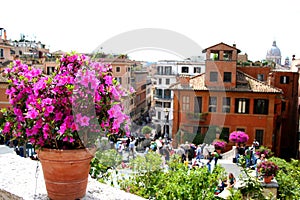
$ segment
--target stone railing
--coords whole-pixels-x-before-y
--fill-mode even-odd
[[[227,160],[231,160],[236,156],[236,152],[235,148],[237,147],[233,146],[232,150],[226,152],[222,154],[220,155],[222,155],[222,159]]]

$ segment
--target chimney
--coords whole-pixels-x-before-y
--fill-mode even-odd
[[[4,28],[4,40],[7,40],[6,34],[6,30]]]
[[[234,42],[233,47],[235,47],[236,49],[236,44]]]

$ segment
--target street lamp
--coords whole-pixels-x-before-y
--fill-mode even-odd
[[[165,119],[164,132],[164,137],[166,141],[168,140],[169,136],[169,134],[167,132],[167,125],[169,113],[169,110],[165,108],[164,111],[165,115]]]

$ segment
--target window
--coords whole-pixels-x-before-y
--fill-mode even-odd
[[[167,78],[166,81],[166,85],[169,85],[170,83],[170,79]]]
[[[223,113],[230,113],[230,97],[223,97],[223,101],[222,110]]]
[[[201,73],[201,67],[194,67],[194,73]]]
[[[10,48],[10,53],[11,55],[15,55],[15,50],[11,49]]]
[[[289,82],[289,77],[287,76],[280,76],[280,83],[283,84],[288,84]]]
[[[237,98],[235,101],[235,113],[249,114],[249,99],[241,98]]]
[[[217,102],[217,97],[209,97],[209,106],[208,111],[211,112],[216,112]]]
[[[116,77],[116,79],[121,85],[122,83],[122,78],[120,77]]]
[[[155,103],[155,107],[162,107],[162,102],[156,101]]]
[[[189,107],[189,96],[183,96],[183,100],[182,109],[184,111],[189,111],[190,110]]]
[[[171,66],[166,66],[165,69],[165,75],[171,75],[172,73],[171,74],[172,68]]]
[[[162,89],[156,89],[156,95],[158,98],[162,98]]]
[[[4,49],[0,49],[0,58],[3,58],[4,56]]]
[[[238,128],[235,130],[245,132],[245,129],[243,128]]]
[[[228,60],[226,61],[232,60],[232,51],[224,51],[223,58],[223,60]]]
[[[257,77],[258,80],[260,81],[264,81],[264,74],[258,74]]]
[[[217,82],[218,78],[218,73],[216,72],[210,72],[210,82]]]
[[[183,66],[181,70],[182,73],[189,73],[189,68],[187,66]]]
[[[116,67],[116,72],[120,72],[120,67]]]
[[[159,78],[159,84],[162,84],[162,80],[163,79]]]
[[[224,74],[223,81],[226,82],[231,82],[231,72],[224,72]]]
[[[258,130],[260,129],[256,130],[255,134],[255,138],[257,142],[258,141],[260,145],[263,145],[263,142],[264,130]]]
[[[127,83],[130,84],[130,77],[127,78]]]
[[[211,52],[210,57],[210,59],[215,60],[219,60],[219,52],[217,51],[215,52]]]
[[[141,95],[137,95],[136,98],[136,102],[139,103],[141,99]]]
[[[129,68],[128,66],[127,71],[130,72],[131,70],[130,66]]]
[[[134,101],[132,98],[130,101],[130,105],[133,105]]]
[[[56,67],[50,67],[52,66],[48,67],[47,68],[47,75],[50,75],[54,72],[55,68]]]
[[[229,128],[225,127],[223,127],[220,135],[220,139],[222,139],[226,141],[227,142],[229,142],[229,137],[230,131],[229,133]]]
[[[148,94],[152,93],[151,92],[150,88],[147,88],[147,92],[146,90],[147,94]]]
[[[257,114],[268,114],[268,100],[266,99],[255,99],[254,102],[254,112],[252,113]]]
[[[162,73],[163,75],[163,67],[161,66],[157,66],[157,73],[161,75]]]
[[[167,90],[164,90],[164,98],[166,98],[170,99],[171,97],[171,91],[169,89],[165,89]]]
[[[194,100],[194,112],[197,113],[201,113],[202,111],[202,97],[195,97]]]
[[[171,106],[170,102],[164,102],[164,108],[171,108]]]
[[[158,119],[161,119],[161,113],[162,112],[158,111]]]

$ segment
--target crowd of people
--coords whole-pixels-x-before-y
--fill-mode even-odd
[[[238,144],[238,145],[235,149],[235,156],[233,161],[236,163],[239,163],[239,160],[242,155],[245,158],[246,162],[246,167],[249,168],[255,169],[257,164],[257,160],[259,159],[259,156],[255,153],[258,148],[259,148],[259,144],[258,141],[254,140],[252,146],[247,146],[244,144]]]

